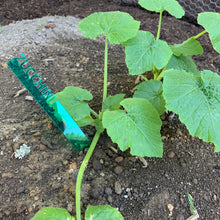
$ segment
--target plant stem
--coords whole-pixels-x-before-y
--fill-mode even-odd
[[[157,35],[156,39],[157,41],[160,37],[161,26],[162,20],[162,14],[164,10],[161,10],[160,13],[159,21]]]
[[[95,135],[89,148],[80,167],[77,177],[76,186],[76,214],[77,220],[81,220],[81,187],[83,175],[88,163],[91,156],[99,139],[100,135],[100,132],[96,131]]]
[[[166,69],[166,68],[165,66],[162,71],[160,73],[156,79],[156,80],[161,81],[162,77],[163,79],[162,75],[163,73]]]
[[[197,35],[192,38],[196,39],[200,37],[206,33],[208,31],[205,30],[203,31]]]
[[[93,115],[97,118],[99,118],[99,115],[92,109],[90,110]]]
[[[105,44],[105,51],[104,66],[104,78],[103,93],[103,103],[107,97],[107,90],[108,74],[108,38],[106,35]]]
[[[148,78],[142,75],[142,78],[146,81],[148,81]]]

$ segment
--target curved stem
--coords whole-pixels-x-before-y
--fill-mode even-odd
[[[108,38],[106,35],[105,44],[105,51],[104,66],[104,78],[103,93],[103,103],[107,97],[107,90],[108,74]]]
[[[76,186],[76,214],[77,220],[81,220],[81,206],[80,202],[81,198],[81,186],[83,175],[88,163],[91,156],[99,139],[100,135],[100,132],[96,131],[95,135],[89,148],[80,167],[77,177]]]
[[[197,35],[192,38],[196,39],[200,37],[208,31],[205,30],[203,31]]]
[[[160,13],[159,21],[157,35],[156,39],[157,41],[160,37],[161,26],[162,20],[162,14],[164,10],[161,10]]]
[[[156,80],[161,81],[163,77],[162,76],[163,72],[167,69],[166,68],[165,66],[162,71],[160,73],[156,79]]]
[[[99,118],[99,115],[92,109],[90,109],[90,112],[97,118]]]

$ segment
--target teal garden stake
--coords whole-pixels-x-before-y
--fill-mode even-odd
[[[21,54],[21,57],[16,57],[9,61],[7,64],[12,71],[27,89],[34,98],[43,109],[53,121],[55,124],[62,132],[78,152],[89,146],[90,142],[87,137],[82,131],[60,102],[58,101],[52,102],[56,97],[51,91],[47,85],[36,71],[31,65],[23,54]]]

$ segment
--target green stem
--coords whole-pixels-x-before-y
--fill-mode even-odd
[[[83,175],[88,163],[91,156],[99,139],[100,135],[100,132],[96,131],[95,135],[89,148],[80,167],[77,177],[76,186],[76,214],[77,220],[81,220],[81,202],[80,204],[81,196],[81,187]]]
[[[156,80],[161,81],[162,77],[163,79],[162,75],[163,73],[166,69],[166,68],[165,66],[163,69],[156,79]]]
[[[192,38],[196,39],[200,37],[206,33],[208,31],[205,30],[203,31],[197,35]]]
[[[107,97],[107,91],[108,75],[108,38],[106,35],[105,44],[105,51],[104,66],[104,78],[103,93],[103,103]]]
[[[90,109],[90,112],[97,118],[99,118],[99,115],[92,109]]]
[[[142,75],[142,78],[146,81],[148,81],[148,78]]]
[[[156,39],[157,41],[160,37],[161,26],[162,20],[162,14],[164,10],[161,10],[160,13],[159,21],[157,35]]]
[[[153,68],[152,72],[154,76],[154,78],[155,80],[158,76],[159,72],[155,66],[153,66]]]

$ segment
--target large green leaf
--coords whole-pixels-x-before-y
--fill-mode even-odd
[[[133,17],[127,13],[118,11],[114,11],[116,12],[98,12],[94,13],[83,19],[80,23],[78,27],[82,31],[84,36],[90,38],[95,38],[103,34],[108,37],[108,39],[110,43],[119,44],[122,42],[127,40],[135,36],[137,31],[138,31],[140,24],[140,22],[133,19]]]
[[[92,117],[90,116],[90,112],[91,110],[88,104],[89,103],[84,102],[84,100],[90,101],[93,97],[87,90],[79,88],[79,87],[68,86],[62,91],[55,94],[55,99],[53,99],[51,103],[56,102],[54,101],[59,100],[60,102],[71,116],[76,122],[80,128],[81,127],[82,127],[92,123],[93,121]]]
[[[191,72],[196,73],[200,71],[198,70],[196,65],[192,58],[189,56],[182,56],[184,55],[178,56],[172,55],[166,67],[167,70],[170,69],[184,70],[188,72]]]
[[[204,27],[209,34],[212,44],[214,48],[217,52],[220,52],[220,13],[208,12],[203,12],[205,13],[200,13],[198,16],[198,23]]]
[[[102,110],[104,111],[109,110],[113,111],[111,110],[116,110],[120,108],[120,103],[124,98],[125,94],[119,94],[112,96],[108,96],[103,103]]]
[[[154,80],[151,80],[143,82],[134,88],[136,89],[136,90],[133,97],[136,98],[143,98],[148,100],[157,110],[160,115],[161,115],[164,113],[165,109],[165,101],[163,97],[163,93],[162,82],[160,81]]]
[[[161,140],[160,129],[162,124],[159,115],[157,111],[148,100],[139,98],[130,98],[122,101],[121,104],[125,109],[126,111],[122,110],[108,111],[104,112],[103,117],[103,127],[107,129],[107,134],[111,137],[112,141],[118,144],[119,148],[123,151],[130,148],[132,155],[154,157],[162,157],[163,151],[163,145]]]
[[[160,12],[165,10],[167,11],[173,16],[177,18],[182,18],[180,17],[184,16],[185,12],[181,6],[178,2],[179,1],[173,0],[139,0],[139,4],[144,8],[147,10],[156,12]]]
[[[202,139],[207,142],[213,142],[216,146],[220,146],[220,76],[208,70],[202,71],[200,76],[189,73],[184,71],[174,70],[171,69],[164,72],[164,81],[163,83],[164,95],[166,102],[166,108],[178,114],[181,121],[185,123],[191,135],[196,136]]]
[[[51,207],[47,207],[38,211],[36,214],[31,220],[75,220],[75,218],[70,215],[66,209],[60,208]]]
[[[201,45],[198,41],[193,38],[195,37],[192,37],[188,39],[181,44],[175,44],[171,46],[170,46],[172,51],[175,56],[179,56],[181,55],[185,56],[192,55],[198,55],[203,53],[203,49]]]
[[[133,38],[123,43],[125,47],[126,59],[126,63],[128,68],[131,75],[136,75],[144,73],[144,72],[152,70],[153,66],[154,66],[158,69],[162,69],[168,62],[172,54],[172,52],[170,48],[166,42],[161,40],[155,40],[154,36],[150,32],[142,31],[138,31],[137,35]]]
[[[112,207],[108,205],[104,205],[102,206],[89,206],[86,211],[85,216],[85,220],[121,220],[125,219],[123,217],[117,209]]]

